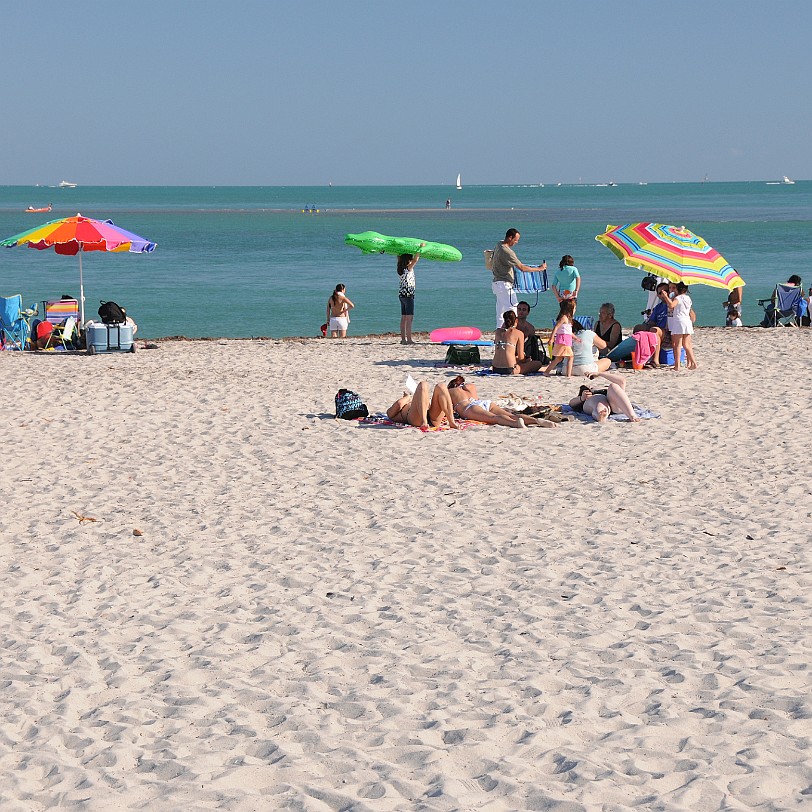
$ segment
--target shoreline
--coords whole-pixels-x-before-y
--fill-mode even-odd
[[[237,337],[217,336],[195,337],[176,335],[161,337],[144,337],[136,336],[136,341],[160,342],[219,341],[274,341],[279,342],[328,341],[347,342],[353,339],[363,340],[380,339],[400,339],[400,334],[392,332],[351,335],[343,339],[333,339],[322,336],[285,336],[281,337],[263,336],[245,336]],[[765,331],[774,329],[778,330],[791,328],[764,328],[758,325],[744,325],[740,328],[733,328],[720,326],[694,327],[695,332],[747,330],[758,330]],[[421,343],[439,347],[448,346],[429,341],[430,331],[419,332],[415,331],[412,336],[421,339]],[[493,337],[493,330],[482,331],[482,337]],[[536,333],[543,335],[551,333],[551,329],[539,329]],[[793,329],[807,330],[807,327]]]

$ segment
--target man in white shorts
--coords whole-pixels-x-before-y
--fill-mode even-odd
[[[513,269],[517,268],[525,272],[537,272],[546,270],[546,260],[538,267],[523,265],[512,248],[518,243],[521,236],[517,229],[511,228],[506,232],[505,239],[496,246],[493,252],[492,265],[493,280],[491,289],[496,297],[496,329],[500,328],[503,323],[503,314],[509,310],[516,312],[516,305],[511,298],[515,279]]]

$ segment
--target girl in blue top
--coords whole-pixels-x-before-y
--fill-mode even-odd
[[[554,275],[552,283],[552,290],[559,304],[564,300],[569,299],[577,299],[581,284],[581,278],[578,270],[574,265],[574,261],[572,255],[564,255],[559,264],[559,269]]]

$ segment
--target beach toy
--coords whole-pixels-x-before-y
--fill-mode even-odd
[[[404,254],[416,254],[423,258],[438,261],[454,262],[462,260],[462,255],[459,250],[449,245],[412,238],[404,237],[391,237],[371,231],[361,233],[345,235],[345,244],[357,247],[365,254],[382,253],[398,256]]]
[[[445,345],[488,346],[494,346],[494,341],[481,339],[479,340],[466,340],[459,339],[455,340],[445,340],[438,343]]]
[[[478,341],[481,337],[481,332],[478,328],[462,326],[460,327],[453,327],[439,328],[432,331],[430,335],[430,340],[435,343],[451,342],[458,341]]]

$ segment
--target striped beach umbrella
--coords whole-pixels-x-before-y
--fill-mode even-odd
[[[744,281],[719,253],[705,242],[702,238],[686,228],[654,223],[643,222],[617,226],[607,225],[606,232],[594,238],[607,247],[627,265],[675,282],[681,281],[688,285],[702,284],[730,290],[745,285]]]
[[[81,324],[85,322],[82,259],[82,254],[87,251],[147,253],[155,250],[156,244],[114,225],[111,220],[98,220],[77,215],[77,216],[58,219],[36,227],[4,240],[0,241],[0,246],[5,247],[27,246],[39,250],[53,248],[56,254],[79,255],[80,295],[80,308]]]

